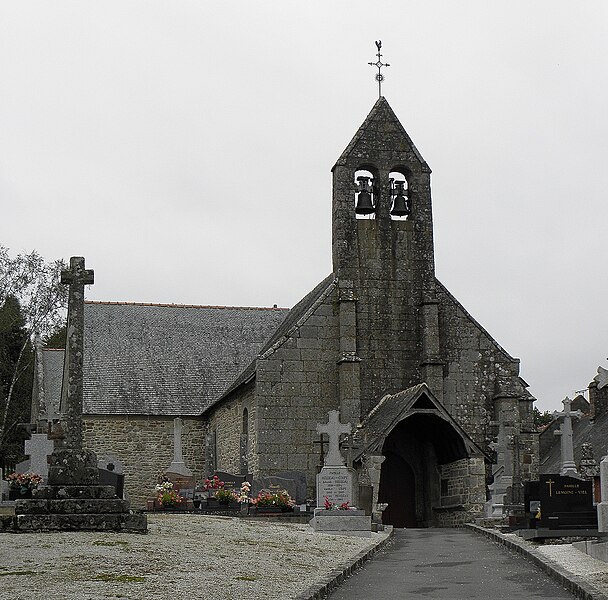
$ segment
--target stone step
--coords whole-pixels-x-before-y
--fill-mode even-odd
[[[105,498],[110,499],[115,498],[115,488],[112,486],[90,485],[83,485],[75,486],[71,485],[53,486],[46,485],[35,489],[32,494],[35,499],[66,499],[70,498],[77,499],[88,499]]]
[[[89,514],[112,513],[128,513],[129,509],[129,501],[118,499],[40,499],[20,499],[15,502],[15,514]]]
[[[19,532],[48,531],[75,531],[79,530],[94,531],[121,531],[137,533],[147,533],[147,519],[145,514],[59,514],[49,515],[21,514],[15,516],[15,530]]]

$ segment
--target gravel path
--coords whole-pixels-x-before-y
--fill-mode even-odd
[[[334,568],[374,546],[382,537],[375,533],[371,539],[315,534],[308,525],[261,522],[229,517],[216,517],[170,514],[149,514],[149,535],[95,532],[0,534],[0,600],[95,600],[121,598],[140,599],[177,597],[214,598],[225,600],[248,598],[283,599],[293,598],[313,584],[326,578]]]

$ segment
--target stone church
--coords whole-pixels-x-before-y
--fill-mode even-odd
[[[131,500],[142,501],[151,494],[158,474],[172,461],[173,418],[183,418],[183,459],[198,479],[216,470],[257,475],[297,470],[306,474],[310,497],[314,499],[314,484],[323,451],[315,426],[327,421],[328,410],[339,410],[342,423],[350,422],[355,432],[343,444],[344,453],[362,480],[379,480],[378,500],[388,503],[384,521],[401,526],[455,525],[482,514],[493,463],[502,463],[519,483],[538,474],[538,438],[532,423],[533,399],[519,375],[519,361],[508,354],[435,277],[430,169],[384,97],[380,97],[332,169],[333,271],[292,309],[186,306],[88,302],[85,309],[84,404],[86,445],[100,456],[112,455],[123,465]]]

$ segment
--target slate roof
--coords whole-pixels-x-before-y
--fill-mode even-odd
[[[334,289],[337,281],[334,274],[330,274],[289,311],[287,316],[258,353],[258,355],[265,358],[268,356],[290,337],[294,330],[301,326],[314,311],[314,310]],[[254,358],[245,369],[225,391],[222,398],[227,396],[242,385],[249,382],[255,377],[256,367],[256,359]]]
[[[198,415],[219,397],[248,364],[289,313],[288,309],[170,305],[102,302],[85,302],[83,413],[95,414]]]
[[[591,415],[585,415],[580,419],[572,419],[574,454],[575,463],[579,466],[581,457],[581,447],[584,442],[592,443],[594,458],[599,464],[604,456],[608,455],[608,412],[599,416],[596,420],[592,420]],[[554,426],[548,428],[541,433],[541,446],[543,436],[551,436],[552,444],[549,450],[540,457],[540,474],[547,474],[559,473],[561,469],[561,452],[560,437],[553,434]]]
[[[424,382],[397,393],[385,395],[375,407],[370,411],[354,434],[355,443],[359,448],[356,454],[356,459],[365,453],[376,454],[381,452],[385,437],[405,418],[416,413],[420,414],[437,416],[440,420],[436,421],[435,428],[443,428],[438,436],[437,449],[439,459],[441,454],[450,455],[459,450],[453,447],[454,431],[460,436],[459,445],[464,453],[462,457],[469,455],[485,456],[483,452],[453,418],[435,397]],[[452,438],[452,447],[448,438]]]

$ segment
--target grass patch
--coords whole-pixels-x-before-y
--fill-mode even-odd
[[[256,581],[258,578],[254,576],[238,576],[234,579],[244,581],[248,581],[253,582],[251,581]]]
[[[35,575],[39,574],[35,571],[28,570],[24,570],[22,571],[21,571],[0,572],[0,576],[23,575]]]
[[[115,583],[144,582],[146,577],[138,576],[124,575],[104,574],[94,576],[93,580]]]
[[[97,540],[93,542],[94,547],[95,546],[105,546],[109,547],[122,546],[128,546],[128,542],[127,541],[119,540],[111,541]]]

